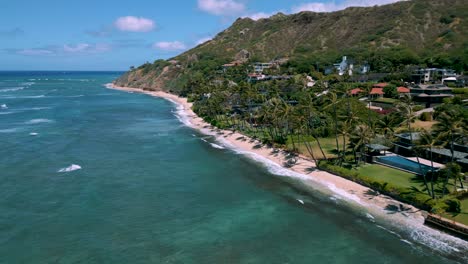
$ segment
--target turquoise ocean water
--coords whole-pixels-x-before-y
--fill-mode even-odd
[[[353,207],[335,197],[310,189],[302,188],[298,180],[272,174],[268,167],[226,148],[213,145],[213,138],[198,133],[180,122],[176,115],[176,107],[170,102],[140,94],[134,94],[106,89],[104,85],[119,76],[117,72],[1,72],[0,77],[0,263],[427,263],[449,263],[466,261],[465,245],[449,238],[443,240],[412,230],[399,229],[368,216],[365,211]]]

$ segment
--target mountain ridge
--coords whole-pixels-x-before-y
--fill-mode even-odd
[[[327,13],[319,13],[307,11],[289,15],[279,13],[269,18],[254,20],[247,18],[239,18],[230,27],[216,35],[212,40],[205,42],[166,61],[158,60],[153,63],[148,63],[128,72],[116,81],[116,85],[153,89],[171,90],[178,92],[193,79],[207,76],[224,64],[237,59],[240,51],[248,51],[250,61],[269,61],[279,58],[289,58],[289,66],[300,71],[305,64],[305,71],[322,71],[325,66],[334,63],[343,55],[348,55],[360,62],[370,62],[374,71],[399,71],[406,65],[453,66],[458,71],[468,70],[468,0],[413,0],[380,6],[366,7],[350,7],[343,10]]]

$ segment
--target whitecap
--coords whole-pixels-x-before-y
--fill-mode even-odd
[[[33,119],[26,122],[24,123],[27,124],[32,124],[47,123],[51,123],[55,121],[48,119],[40,118],[38,119]]]
[[[300,199],[296,199],[299,203],[304,204],[304,201]]]
[[[31,132],[31,133],[28,134],[32,136],[36,136],[39,134],[35,132]]]
[[[38,95],[36,96],[3,96],[2,99],[30,99],[43,98],[47,96],[43,95]]]
[[[8,106],[6,104],[2,104],[0,107],[2,109],[8,109]]]
[[[0,89],[0,92],[10,92],[22,90],[26,87],[10,87],[12,88],[8,88]]]
[[[114,88],[114,84],[112,83],[107,83],[103,85],[105,86],[105,87],[110,89]]]
[[[83,168],[79,165],[73,164],[68,167],[64,168],[63,168],[57,171],[60,173],[71,172],[73,171],[82,169]]]
[[[369,213],[366,213],[366,217],[371,220],[374,220],[376,218]]]
[[[16,128],[10,128],[8,129],[0,129],[0,133],[13,133],[18,131],[20,129]]]
[[[226,149],[224,147],[214,143],[210,143],[211,146],[217,149]]]
[[[401,239],[399,240],[407,244],[412,245],[413,245],[413,243],[405,239]]]

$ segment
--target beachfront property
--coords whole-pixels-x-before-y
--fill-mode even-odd
[[[394,134],[397,139],[394,143],[393,141],[394,146],[393,151],[398,154],[404,156],[415,156],[414,148],[421,139],[421,135],[417,132],[412,133],[406,133]],[[424,152],[420,153],[423,157],[428,158],[432,157],[434,161],[442,163],[447,163],[452,161],[452,152],[449,145],[444,147],[433,147],[432,149],[426,148]],[[459,164],[464,170],[468,170],[468,145],[465,145],[454,143],[453,148],[453,161]]]

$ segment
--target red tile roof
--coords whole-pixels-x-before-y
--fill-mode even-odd
[[[398,87],[397,89],[398,93],[410,93],[410,89],[405,87]]]
[[[359,88],[354,88],[356,89],[352,89],[350,92],[351,95],[356,95],[362,92],[363,92],[363,90]]]
[[[378,84],[374,84],[373,87],[379,88],[383,88],[389,85],[387,84],[389,83],[376,83]]]
[[[383,88],[372,88],[372,89],[370,93],[372,95],[384,95]]]

